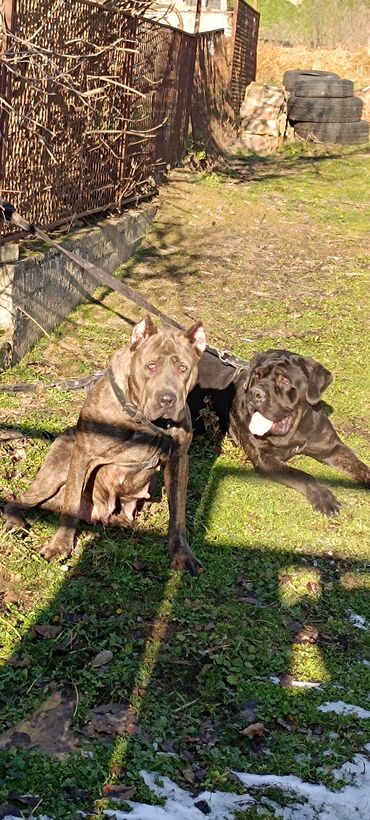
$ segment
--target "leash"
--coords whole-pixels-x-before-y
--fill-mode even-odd
[[[26,221],[15,209],[11,204],[0,198],[0,219],[11,222],[26,231],[37,236],[45,243],[53,247],[92,276],[100,284],[105,284],[112,290],[116,291],[135,304],[161,319],[166,324],[180,330],[186,330],[183,326],[166,315],[128,285],[124,283],[98,266],[90,262],[78,254],[67,249],[53,239],[36,224]],[[235,368],[234,381],[242,370],[249,369],[249,362],[232,354],[226,350],[220,350],[207,344],[206,351],[220,359],[224,364]],[[50,383],[47,387],[54,387],[64,390],[76,390],[88,387],[106,371],[100,371],[80,380],[63,380]],[[32,392],[39,387],[40,383],[24,384],[0,387],[0,392]]]
[[[185,330],[180,324],[168,317],[139,294],[128,285],[124,283],[98,266],[81,257],[80,255],[70,251],[48,236],[42,229],[35,225],[34,228],[34,234],[57,250],[91,275],[101,284],[105,284],[111,289],[116,291],[140,307],[155,315],[164,322],[171,325],[177,329]]]

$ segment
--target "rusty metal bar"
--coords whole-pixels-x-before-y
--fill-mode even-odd
[[[3,103],[3,99],[9,103],[11,94],[11,77],[3,60],[0,67],[0,90],[1,98],[0,105],[0,138],[1,142],[0,153],[0,196],[2,191],[6,151],[7,133],[7,129],[9,117],[9,111]],[[12,34],[15,30],[16,20],[16,0],[3,0],[3,5],[2,16],[3,20],[2,45],[2,54],[7,55],[11,46]]]

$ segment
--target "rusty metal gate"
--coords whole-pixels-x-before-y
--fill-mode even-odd
[[[257,46],[260,14],[243,0],[235,0],[233,19],[233,26],[231,56],[231,93],[234,110],[237,117],[239,117],[240,108],[244,97],[246,85],[255,80],[256,74]]]

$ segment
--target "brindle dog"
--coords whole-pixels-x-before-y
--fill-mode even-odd
[[[347,474],[364,487],[370,487],[370,469],[342,442],[324,411],[320,400],[323,393],[332,381],[332,374],[317,361],[285,350],[270,350],[256,355],[252,361],[239,371],[207,352],[202,357],[199,365],[198,384],[188,398],[194,425],[200,432],[209,411],[214,409],[223,433],[228,432],[235,444],[243,449],[258,472],[305,495],[314,509],[328,516],[337,515],[341,506],[333,493],[311,476],[286,464],[294,455],[304,454]]]
[[[93,523],[123,524],[133,520],[138,500],[148,497],[149,483],[155,472],[164,464],[164,476],[169,508],[169,544],[172,568],[185,568],[195,575],[202,565],[191,551],[186,539],[185,516],[188,469],[188,450],[192,437],[191,417],[186,402],[187,395],[196,382],[199,357],[205,348],[206,341],[202,323],[198,323],[185,332],[155,326],[149,316],[134,327],[130,344],[115,353],[110,367],[93,387],[84,402],[75,430],[68,430],[55,441],[43,465],[28,490],[20,498],[6,506],[4,513],[9,529],[24,525],[24,511],[34,507],[61,512],[59,527],[55,535],[40,551],[46,559],[66,557],[72,552],[76,527],[80,519]]]

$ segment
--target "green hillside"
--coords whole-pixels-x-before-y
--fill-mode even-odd
[[[336,0],[305,0],[298,6],[293,5],[289,0],[258,0],[258,9],[260,13],[260,33],[263,38],[281,41],[287,41],[293,45],[297,45],[332,48],[340,46],[350,49],[366,45],[368,32],[370,28],[370,0]]]

